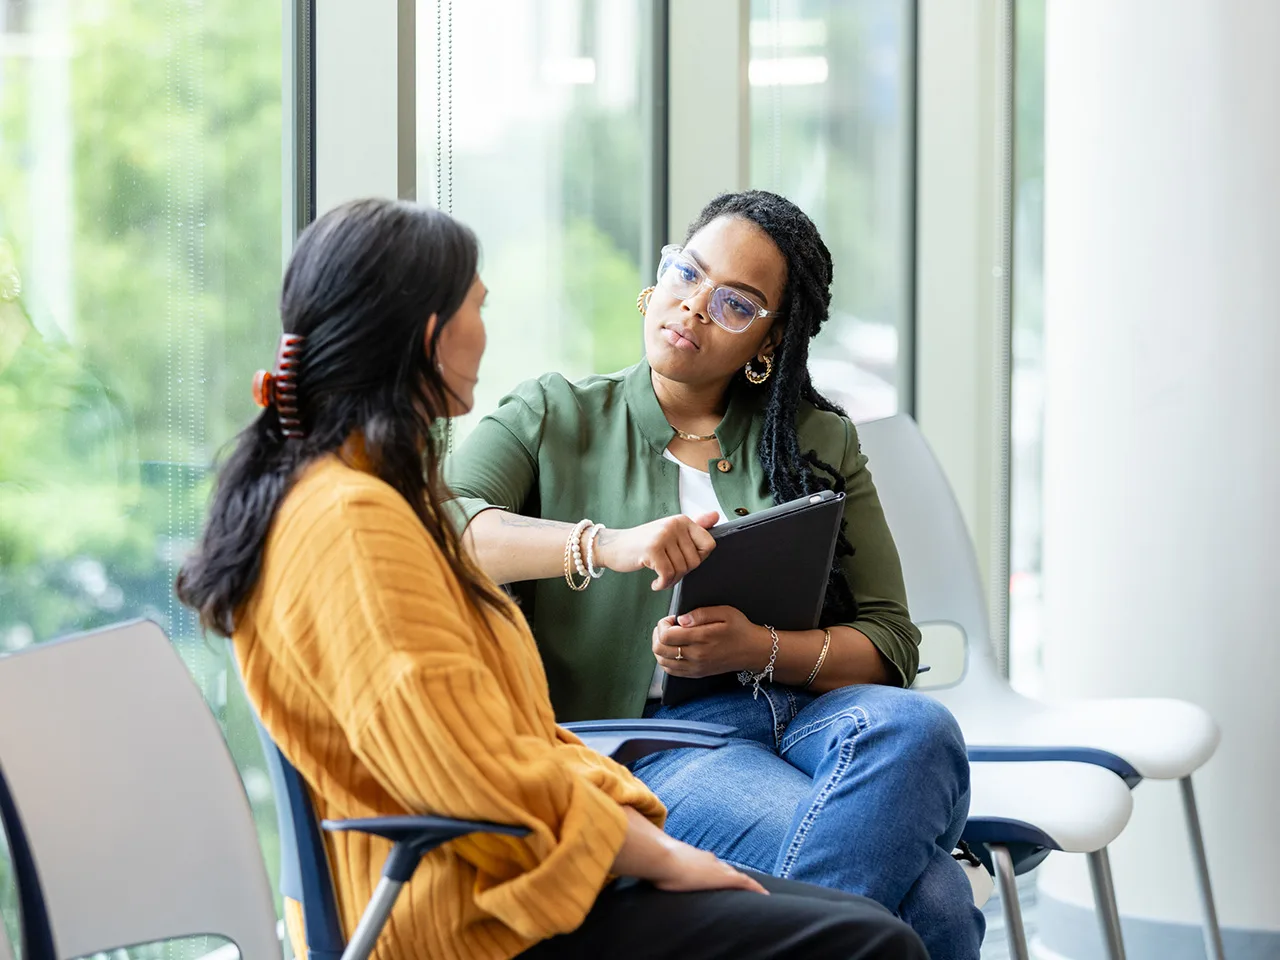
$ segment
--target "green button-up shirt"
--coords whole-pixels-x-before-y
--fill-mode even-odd
[[[613,529],[627,528],[680,512],[678,466],[661,455],[675,435],[655,396],[647,362],[626,370],[573,383],[556,373],[517,386],[449,458],[447,477],[466,522],[491,506],[571,524],[588,517]],[[516,591],[531,625],[546,668],[558,721],[641,716],[655,666],[650,639],[655,623],[669,612],[670,591],[655,593],[649,588],[652,572],[608,574],[582,593],[572,592],[561,578],[518,585]],[[804,403],[797,417],[800,447],[839,467],[845,478],[847,534],[855,549],[842,565],[858,604],[857,621],[847,624],[866,635],[895,667],[904,686],[916,675],[920,634],[909,618],[899,559],[852,422]],[[733,390],[726,414],[715,432],[723,456],[707,463],[721,512],[727,516],[764,509],[774,504],[758,454],[762,426],[763,394],[742,385]]]

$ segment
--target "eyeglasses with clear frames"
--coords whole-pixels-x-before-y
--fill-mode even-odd
[[[757,318],[775,316],[780,312],[767,310],[752,296],[734,287],[714,284],[700,266],[676,244],[662,247],[657,276],[658,285],[681,301],[688,300],[705,287],[709,289],[708,314],[716,324],[731,333],[743,333]]]

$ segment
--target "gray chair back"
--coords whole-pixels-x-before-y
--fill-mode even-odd
[[[223,936],[232,941],[246,960],[281,957],[274,906],[249,804],[221,732],[180,657],[156,623],[138,621],[37,646],[0,658],[0,766],[29,847],[57,957],[74,958],[133,945],[197,935]]]

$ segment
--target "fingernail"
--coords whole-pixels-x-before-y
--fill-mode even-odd
[[[681,626],[687,627],[693,625],[693,620],[692,616],[688,614],[679,616],[678,621]]]

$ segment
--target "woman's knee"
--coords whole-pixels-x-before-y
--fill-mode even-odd
[[[829,692],[812,704],[828,721],[844,719],[848,721],[838,725],[845,736],[874,728],[886,735],[913,745],[933,746],[965,753],[963,734],[954,716],[943,704],[925,694],[894,687],[864,685]]]
[[[797,717],[783,741],[784,756],[802,741],[818,736],[827,751],[837,750],[847,743],[861,755],[878,754],[887,762],[897,763],[904,759],[939,776],[953,774],[957,790],[962,793],[968,789],[969,774],[966,745],[959,724],[949,710],[939,702],[923,694],[897,688],[862,686],[829,692],[805,709],[812,712],[811,718]]]
[[[902,691],[905,707],[897,724],[917,739],[944,746],[955,751],[966,752],[963,734],[956,718],[947,707],[929,696],[911,691]]]
[[[958,790],[963,794],[969,789],[969,764],[963,734],[955,717],[945,706],[928,696],[910,691],[898,691],[896,709],[883,711],[887,738],[892,741],[894,752],[934,771],[939,774],[952,773]]]

